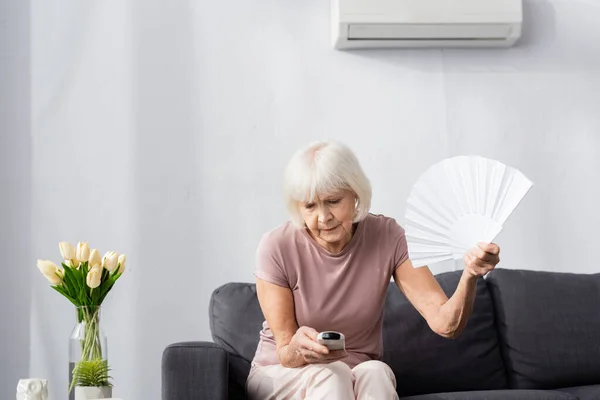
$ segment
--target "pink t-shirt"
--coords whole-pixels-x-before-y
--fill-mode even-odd
[[[395,268],[409,258],[404,230],[394,219],[380,215],[369,214],[358,226],[350,242],[339,254],[333,255],[314,241],[305,229],[298,229],[290,221],[268,232],[262,237],[257,250],[255,276],[270,283],[290,288],[293,294],[295,314],[298,325],[311,327],[320,332],[328,330],[339,331],[345,335],[348,357],[341,359],[352,368],[362,362],[380,358],[382,354],[382,319],[387,288]],[[274,336],[265,320],[253,362],[261,366],[279,364]]]

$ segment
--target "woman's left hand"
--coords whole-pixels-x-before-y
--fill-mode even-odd
[[[465,264],[465,271],[471,275],[477,277],[485,275],[496,267],[500,260],[499,256],[500,248],[496,244],[479,242],[478,245],[465,254],[464,258]]]

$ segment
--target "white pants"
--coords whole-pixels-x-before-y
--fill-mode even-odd
[[[248,398],[253,400],[282,399],[307,399],[314,400],[318,399],[341,400],[357,399],[362,400],[380,400],[397,399],[395,376],[387,364],[379,361],[370,361],[364,362],[352,369],[346,364],[340,361],[327,364],[311,364],[298,368],[287,368],[280,365],[262,366],[253,366],[247,380],[246,388]]]

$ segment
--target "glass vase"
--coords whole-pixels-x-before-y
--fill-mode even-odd
[[[69,340],[69,400],[74,400],[75,393],[73,379],[73,371],[81,361],[102,360],[107,363],[107,340],[101,325],[101,306],[83,306],[76,308],[76,323],[71,333]]]

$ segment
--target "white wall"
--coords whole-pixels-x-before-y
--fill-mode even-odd
[[[0,252],[1,256],[0,299],[0,398],[7,399],[14,398],[18,379],[28,375],[29,353],[29,315],[32,273],[31,269],[30,250],[31,168],[30,113],[29,109],[30,95],[29,70],[30,66],[29,47],[29,1],[10,1],[0,0],[0,194]]]
[[[104,303],[103,317],[109,342],[109,358],[116,382],[129,382],[115,386],[115,395],[134,400],[144,397],[133,392],[134,382],[140,378],[133,373],[144,368],[136,362],[153,364],[136,353],[139,335],[137,319],[141,317],[146,304],[138,293],[141,282],[139,272],[149,270],[141,267],[136,209],[140,203],[134,183],[136,152],[134,148],[135,132],[132,89],[131,7],[125,2],[85,2],[73,1],[51,2],[33,0],[31,13],[32,39],[32,204],[32,243],[30,266],[35,271],[35,259],[40,258],[61,261],[57,243],[64,240],[74,243],[83,239],[103,252],[113,250],[130,255],[131,263],[127,273]],[[67,399],[68,369],[68,339],[75,322],[75,310],[67,300],[52,290],[40,274],[34,271],[31,319],[31,343],[30,376],[48,377],[53,399]]]
[[[254,250],[261,234],[286,219],[280,194],[282,171],[291,153],[315,139],[341,139],[356,151],[374,187],[373,211],[403,220],[406,198],[416,177],[433,163],[447,156],[470,153],[496,158],[523,171],[536,184],[499,236],[503,267],[597,273],[595,262],[600,196],[599,162],[594,155],[600,153],[600,57],[599,26],[600,10],[592,1],[526,0],[525,37],[518,47],[508,50],[435,50],[336,52],[329,45],[329,9],[326,1],[196,2],[155,0],[87,2],[32,0],[32,251],[26,256],[33,271],[36,258],[58,258],[57,242],[87,240],[94,246],[128,253],[129,270],[108,298],[103,310],[116,396],[131,400],[160,398],[160,359],[163,348],[174,341],[210,339],[206,309],[212,289],[228,281],[252,281]],[[41,276],[33,274],[30,375],[50,377],[54,398],[66,398],[67,340],[74,321],[73,308],[49,288]]]

